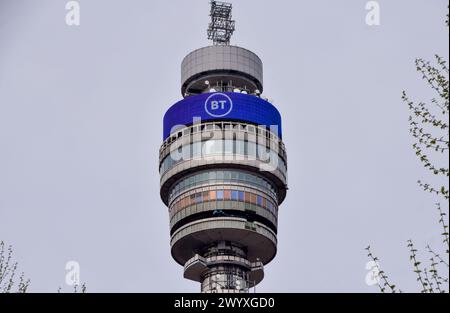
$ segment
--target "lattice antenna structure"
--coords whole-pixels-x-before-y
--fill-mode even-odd
[[[211,12],[210,10],[211,22],[208,28],[208,39],[213,41],[214,45],[230,45],[230,40],[235,30],[235,22],[232,18],[232,4],[230,3],[216,1],[212,0],[211,3]]]

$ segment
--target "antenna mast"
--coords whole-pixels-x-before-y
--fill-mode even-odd
[[[208,28],[208,39],[213,41],[213,45],[230,45],[230,40],[235,30],[235,22],[232,18],[232,4],[230,3],[222,2],[211,0],[211,12],[210,10],[211,22]]]

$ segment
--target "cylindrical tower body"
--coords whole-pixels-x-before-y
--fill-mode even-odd
[[[168,207],[170,219],[171,251],[173,258],[184,267],[184,277],[201,283],[201,292],[247,292],[264,278],[263,266],[274,258],[277,250],[277,228],[278,208],[285,198],[287,189],[287,159],[285,147],[282,142],[281,117],[276,108],[261,96],[263,89],[263,65],[258,56],[248,50],[235,46],[217,45],[199,49],[189,54],[182,63],[182,93],[184,98],[169,109],[164,118],[164,142],[160,151],[161,198]]]

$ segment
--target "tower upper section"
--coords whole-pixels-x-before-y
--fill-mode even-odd
[[[237,88],[241,92],[246,92],[250,94],[260,94],[263,90],[263,64],[260,58],[254,53],[241,47],[224,45],[215,45],[198,49],[192,52],[185,57],[182,63],[181,70],[181,90],[184,97],[188,96],[208,92],[212,89],[219,92],[233,92]]]
[[[160,192],[161,198],[168,209],[170,222],[171,252],[174,259],[184,267],[184,277],[201,283],[201,291],[206,292],[238,293],[247,291],[262,281],[264,274],[263,267],[275,257],[277,249],[278,209],[286,197],[287,187],[287,154],[282,139],[282,118],[275,106],[263,94],[263,63],[255,53],[243,48],[229,45],[235,24],[231,14],[232,4],[211,0],[211,20],[207,37],[213,41],[213,45],[195,50],[185,57],[181,66],[181,91],[184,98],[170,107],[164,117],[164,140],[159,152]]]

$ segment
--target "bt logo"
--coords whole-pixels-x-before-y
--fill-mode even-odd
[[[211,95],[210,95],[205,102],[205,110],[210,116],[219,118],[227,116],[232,111],[233,107],[233,103],[231,99],[228,95],[221,93],[216,93]]]

